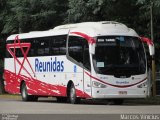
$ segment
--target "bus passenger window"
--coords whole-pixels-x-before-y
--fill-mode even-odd
[[[38,39],[37,42],[37,47],[38,47],[37,51],[38,55],[42,55],[45,56],[49,55],[49,41],[47,40],[43,40],[47,38],[40,38],[42,39]]]
[[[80,63],[83,63],[83,45],[82,38],[73,36],[70,36],[69,39],[68,48],[69,56],[73,58],[75,60]]]
[[[81,37],[74,36],[70,36],[69,39],[68,46],[68,50],[69,56],[75,60],[76,62],[84,64],[83,65],[83,67],[89,70],[91,69],[90,64],[89,48],[88,41],[85,39]]]
[[[56,36],[52,37],[50,44],[51,48],[50,47],[51,51],[51,55],[65,55],[66,53],[66,42],[67,36],[66,35],[64,36]]]
[[[85,39],[83,40],[84,44],[84,53],[83,51],[84,55],[83,61],[84,63],[84,67],[88,69],[89,70],[91,70],[90,58],[89,51],[89,47],[88,43]]]

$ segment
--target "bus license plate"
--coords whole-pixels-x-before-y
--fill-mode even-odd
[[[127,91],[119,91],[119,95],[127,95]]]

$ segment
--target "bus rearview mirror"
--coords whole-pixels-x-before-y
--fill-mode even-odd
[[[149,48],[149,52],[152,57],[155,53],[155,50],[154,45],[150,45],[148,46]]]
[[[95,44],[90,44],[90,46],[89,46],[91,54],[95,54]]]
[[[155,50],[153,41],[151,39],[144,37],[140,37],[143,42],[147,43],[149,49],[149,53],[152,57],[155,53]]]

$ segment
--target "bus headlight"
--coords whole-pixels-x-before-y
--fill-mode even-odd
[[[107,86],[106,85],[96,81],[93,81],[92,84],[93,87],[100,88],[106,88]]]
[[[147,86],[147,81],[137,86],[139,88],[146,88]]]

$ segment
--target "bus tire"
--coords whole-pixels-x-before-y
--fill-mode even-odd
[[[76,90],[74,84],[72,83],[70,87],[69,98],[69,102],[72,104],[76,104],[80,102],[80,98],[77,98],[76,94]]]
[[[29,101],[30,99],[29,94],[28,96],[26,84],[27,83],[23,82],[21,88],[21,96],[23,101]]]
[[[28,95],[26,84],[27,83],[23,82],[21,88],[21,96],[23,101],[37,101],[38,100],[38,96]]]

